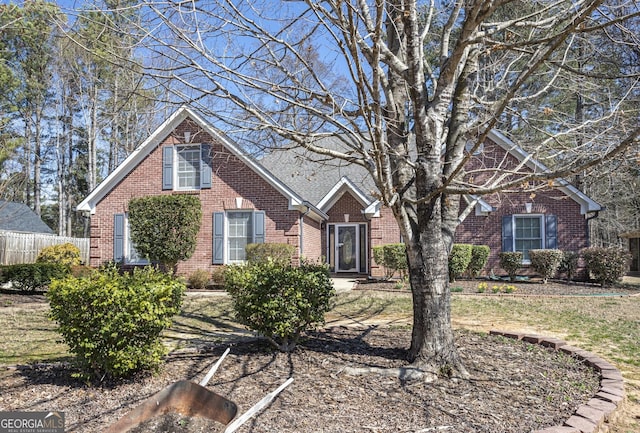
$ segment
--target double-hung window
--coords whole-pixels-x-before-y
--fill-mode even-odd
[[[200,146],[193,146],[176,146],[176,156],[177,162],[176,167],[177,189],[200,189],[200,179],[201,151]]]
[[[212,147],[208,144],[191,144],[187,145],[164,146],[162,150],[162,190],[196,190],[200,189],[211,188],[212,184]]]
[[[527,264],[530,263],[529,251],[533,249],[553,249],[557,248],[557,224],[555,215],[529,214],[521,215],[508,215],[503,217],[502,224],[502,251],[520,251],[523,255],[523,263]]]
[[[543,219],[541,214],[536,216],[514,216],[514,226],[515,230],[514,237],[514,251],[519,251],[523,253],[523,261],[529,261],[529,250],[534,249],[542,249],[544,240],[543,235]]]
[[[246,245],[253,243],[265,243],[265,211],[235,210],[231,210],[224,212],[213,212],[213,249],[212,260],[213,264],[238,263],[246,261]]]
[[[228,262],[243,262],[246,258],[246,246],[253,242],[253,212],[232,212],[227,212],[227,217],[228,233],[227,237],[228,249]]]

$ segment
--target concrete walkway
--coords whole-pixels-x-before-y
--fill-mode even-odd
[[[346,292],[352,290],[357,280],[353,278],[344,278],[334,277],[332,279],[334,287],[337,293]]]

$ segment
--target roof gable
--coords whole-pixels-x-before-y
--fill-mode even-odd
[[[524,164],[535,173],[548,173],[551,171],[545,165],[534,159],[531,155],[500,132],[496,130],[491,130],[488,135],[488,138],[498,145],[520,162]],[[558,178],[554,180],[554,188],[559,190],[580,205],[581,213],[584,215],[591,212],[595,212],[603,210],[602,206],[582,192],[564,178]]]
[[[210,124],[188,107],[182,106],[167,119],[83,200],[76,209],[83,212],[94,213],[97,204],[131,172],[187,118],[191,119],[199,127],[227,149],[232,154],[249,167],[289,200],[289,208],[301,210],[303,212],[312,211],[312,215],[320,219],[326,216],[314,206],[307,202],[289,187],[255,160],[242,151],[240,147],[226,136],[219,132]]]

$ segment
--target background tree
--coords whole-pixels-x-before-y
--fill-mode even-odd
[[[495,1],[420,2],[416,1],[307,1],[279,4],[279,15],[274,18],[272,2],[216,1],[209,4],[148,2],[144,7],[154,13],[148,15],[146,49],[163,56],[153,72],[159,82],[178,79],[175,95],[235,130],[263,132],[273,138],[264,142],[298,146],[329,159],[336,158],[366,167],[375,183],[379,199],[393,210],[407,248],[409,273],[413,293],[414,319],[409,359],[417,366],[436,373],[443,367],[460,374],[467,374],[456,353],[451,326],[447,263],[456,226],[472,207],[462,207],[460,197],[465,194],[487,194],[516,189],[533,190],[546,186],[551,179],[589,169],[601,161],[620,157],[627,148],[637,145],[637,111],[622,115],[637,87],[638,70],[630,71],[631,79],[618,81],[619,91],[610,95],[610,103],[590,112],[588,118],[538,105],[543,98],[581,82],[587,69],[574,64],[591,45],[577,44],[577,37],[615,41],[608,32],[613,28],[625,32],[640,13],[632,1],[537,2]],[[530,173],[523,164],[514,168],[500,166],[464,172],[471,153],[482,145],[490,129],[503,125],[510,115],[540,114],[546,122],[537,128],[541,137],[527,147],[534,157],[545,160],[553,173]],[[329,134],[342,138],[343,149],[322,148],[318,139]],[[333,85],[336,77],[318,73],[317,58],[342,79],[339,91]],[[628,48],[616,45],[624,53]]]
[[[175,272],[177,263],[182,260],[187,260],[194,253],[197,241],[197,235],[200,228],[202,215],[200,199],[196,196],[188,195],[161,195],[132,199],[129,203],[129,222],[131,238],[138,253],[153,262],[159,263],[165,272]]]
[[[25,181],[24,196],[23,201],[32,207],[37,215],[41,214],[42,170],[46,155],[47,128],[45,124],[47,120],[47,108],[51,95],[50,91],[52,74],[54,23],[59,10],[54,4],[41,1],[25,2],[22,7],[12,4],[2,6],[1,16],[3,29],[0,36],[4,60],[4,74],[9,75],[13,84],[8,87],[9,92],[2,95],[5,100],[4,105],[12,108],[6,114],[9,119],[13,119],[19,125],[15,130],[20,132],[23,138],[22,158],[20,162]]]

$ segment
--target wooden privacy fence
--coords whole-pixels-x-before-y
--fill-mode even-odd
[[[89,238],[77,238],[67,237],[38,233],[20,233],[16,232],[0,231],[0,264],[5,265],[29,263],[34,263],[39,252],[45,247],[58,244],[71,243],[78,247],[81,253],[81,259],[85,264],[89,264]]]

